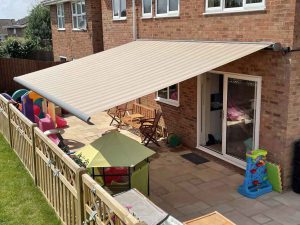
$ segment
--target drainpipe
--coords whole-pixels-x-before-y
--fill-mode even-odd
[[[137,38],[137,33],[136,18],[136,13],[135,0],[132,0],[132,26],[133,40],[134,42]]]

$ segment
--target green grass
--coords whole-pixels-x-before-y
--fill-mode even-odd
[[[0,225],[15,225],[19,224],[26,225],[60,225],[61,223],[53,210],[37,187],[34,184],[33,180],[16,155],[11,149],[1,134],[0,137]]]

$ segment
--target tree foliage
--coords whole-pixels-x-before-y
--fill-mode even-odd
[[[39,4],[34,7],[31,11],[28,20],[28,25],[26,29],[26,38],[31,40],[35,42],[37,47],[44,48],[50,47],[49,46],[51,42],[51,23],[50,12],[49,8],[43,6]]]
[[[6,39],[1,45],[0,50],[0,57],[4,57],[19,58],[27,58],[32,52],[35,48],[35,44],[32,40],[28,39],[22,39],[10,37],[11,38]]]

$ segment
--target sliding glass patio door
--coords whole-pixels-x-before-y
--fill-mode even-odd
[[[258,122],[257,118],[259,117],[258,112],[258,101],[260,104],[260,99],[258,99],[258,91],[259,81],[248,77],[239,77],[225,76],[224,89],[224,109],[223,128],[224,146],[223,150],[224,155],[245,161],[246,157],[246,152],[256,148],[258,144],[256,141],[258,138]]]
[[[200,98],[200,112],[201,116],[200,133],[200,147],[205,149],[209,152],[241,165],[246,160],[246,151],[253,149],[258,148],[259,128],[261,79],[258,77],[243,75],[239,75],[212,73],[201,75]]]

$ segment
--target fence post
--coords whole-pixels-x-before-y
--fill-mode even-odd
[[[31,129],[32,135],[32,142],[33,154],[33,158],[34,174],[34,182],[37,187],[38,182],[37,184],[38,181],[37,178],[37,170],[36,155],[36,150],[35,135],[35,127],[38,125],[34,124]]]
[[[9,135],[8,139],[9,137],[9,143],[11,148],[13,148],[13,142],[12,133],[11,118],[11,112],[10,107],[11,103],[9,102],[7,103],[8,113],[8,123]]]
[[[76,181],[77,199],[78,203],[77,208],[77,224],[80,225],[83,223],[84,217],[84,210],[83,193],[83,188],[82,175],[86,173],[86,169],[82,167],[76,171]]]

